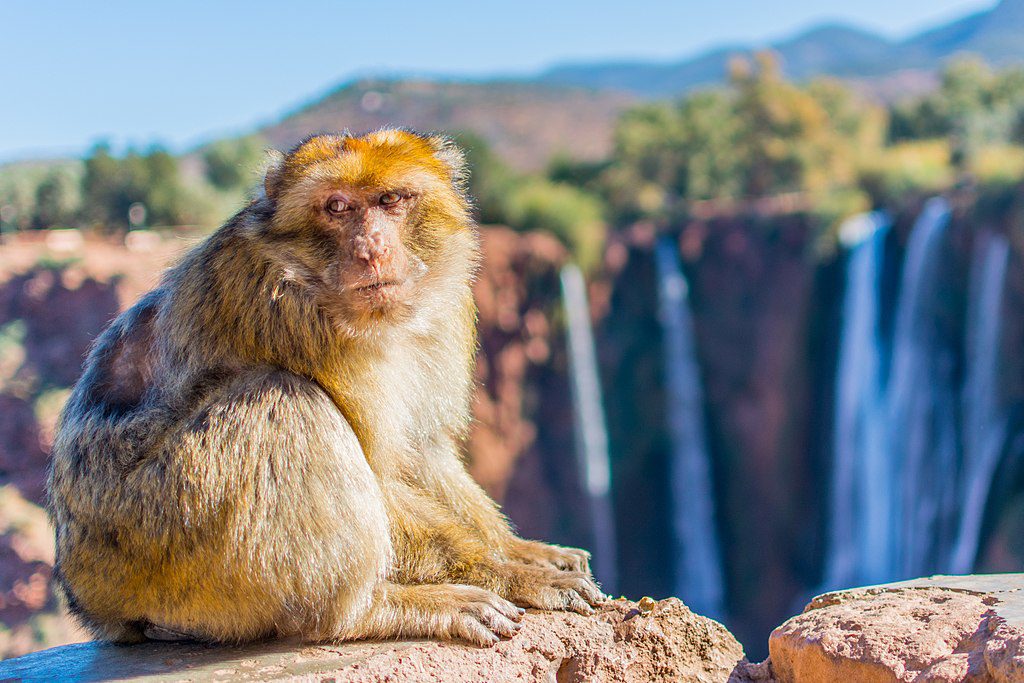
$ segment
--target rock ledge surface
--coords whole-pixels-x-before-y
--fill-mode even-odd
[[[284,641],[260,643],[239,647],[215,647],[192,643],[151,643],[131,647],[89,643],[54,648],[0,663],[0,679],[84,681],[116,680],[173,681],[307,681],[422,683],[437,681],[489,681],[493,683],[539,681],[562,683],[590,681],[633,682],[664,680],[705,682],[727,681],[743,658],[743,648],[721,624],[691,612],[681,601],[672,598],[658,602],[648,599],[635,603],[623,600],[612,601],[592,618],[569,613],[530,612],[524,619],[522,630],[513,638],[488,649],[432,641],[366,642],[313,646]]]
[[[824,594],[814,599],[800,615],[789,620],[773,632],[769,640],[770,660],[775,675],[781,682],[815,683],[820,681],[895,682],[929,681],[949,683],[967,681],[974,683],[1024,681],[1024,574],[1004,574],[1000,575],[940,576]]]

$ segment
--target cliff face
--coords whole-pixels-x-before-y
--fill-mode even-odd
[[[589,545],[585,529],[586,504],[580,486],[575,454],[574,427],[558,273],[566,258],[565,249],[552,237],[540,234],[522,235],[496,227],[483,232],[483,259],[475,290],[479,313],[480,352],[477,361],[478,386],[474,408],[475,422],[468,445],[470,472],[499,503],[524,536],[568,544]]]
[[[724,621],[757,657],[764,632],[809,598],[823,581],[831,509],[834,399],[847,259],[845,253],[822,254],[810,216],[762,211],[691,221],[666,230],[679,249],[689,286],[697,356],[704,392],[704,422],[714,483],[715,523],[723,556],[727,600]],[[630,596],[645,591],[664,596],[675,593],[670,465],[672,450],[667,429],[665,371],[652,227],[639,225],[619,236],[606,253],[606,269],[597,287],[607,295],[598,298],[598,332],[612,451],[616,511],[620,533],[620,590]],[[972,268],[984,241],[994,234],[1009,238],[1009,259],[999,318],[998,382],[992,400],[1007,410],[1007,439],[986,505],[978,570],[1017,571],[1024,565],[1024,494],[1020,436],[1024,427],[1024,361],[1017,350],[1024,341],[1024,222],[1024,194],[1019,190],[994,196],[959,195],[952,198],[953,212],[937,255],[934,295],[924,302],[925,337],[937,344],[949,390],[956,396],[956,456],[965,470],[976,451],[978,435],[970,433],[965,416],[973,397],[968,392],[970,322]],[[921,207],[918,203],[895,215],[881,266],[880,355],[890,357],[901,280],[910,237]],[[951,543],[936,530],[929,544]],[[939,561],[920,572],[949,571]]]
[[[811,408],[813,367],[807,362],[816,339],[810,316],[816,306],[818,267],[809,256],[810,226],[805,218],[790,216],[773,219],[733,218],[691,223],[674,234],[688,275],[698,357],[706,399],[705,420],[715,484],[716,524],[724,556],[730,628],[753,643],[791,609],[806,588],[806,566],[821,549],[816,542],[819,496],[806,495],[814,486]],[[674,586],[671,519],[673,507],[668,488],[670,447],[666,430],[664,364],[651,231],[641,225],[609,249],[608,303],[599,332],[612,446],[618,525],[632,532],[621,539],[622,591],[629,596],[645,590],[659,596],[672,594]]]

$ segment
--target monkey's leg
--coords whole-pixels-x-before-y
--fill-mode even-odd
[[[518,630],[524,611],[492,592],[475,586],[452,584],[403,585],[384,582],[375,592],[371,607],[362,619],[339,634],[341,639],[363,639],[426,638],[459,639],[483,646],[493,645],[503,637],[512,637]]]
[[[453,443],[439,445],[439,452],[430,454],[437,465],[418,475],[435,477],[435,482],[428,489],[436,492],[445,506],[453,510],[459,517],[478,531],[488,543],[496,547],[505,558],[516,563],[531,564],[590,575],[589,552],[582,549],[561,546],[521,538],[514,533],[507,519],[500,511],[497,505],[469,475],[459,458],[457,449]]]
[[[64,586],[86,621],[99,635],[117,637],[123,624],[149,624],[212,641],[239,641],[274,635],[300,635],[313,639],[333,637],[344,627],[359,620],[371,606],[374,591],[387,574],[393,556],[380,487],[350,426],[327,395],[315,384],[286,372],[255,370],[235,376],[210,391],[190,412],[164,412],[175,417],[162,443],[121,470],[109,461],[113,434],[99,427],[72,437],[79,460],[57,463],[54,480],[55,514],[59,522],[58,559]],[[101,482],[87,480],[104,467],[111,472]]]
[[[392,525],[393,544],[396,552],[394,577],[401,584],[435,584],[446,583],[467,584],[484,588],[518,605],[543,609],[571,610],[586,614],[606,599],[589,574],[510,561],[497,547],[481,536],[477,529],[455,516],[449,508],[426,491],[395,481],[384,487],[385,502]]]

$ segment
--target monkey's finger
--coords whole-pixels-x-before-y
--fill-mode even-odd
[[[488,598],[487,604],[506,618],[516,622],[521,621],[526,611],[511,602],[495,594]]]
[[[566,595],[567,600],[566,605],[568,610],[584,615],[590,615],[594,614],[593,608],[574,591],[569,591]]]
[[[562,580],[558,582],[558,585],[571,588],[575,590],[592,604],[603,602],[608,599],[590,576],[580,573],[568,573],[564,575]]]
[[[582,570],[583,563],[581,559],[575,556],[567,555],[567,556],[555,558],[545,563],[545,565],[563,571],[577,572]]]
[[[592,605],[597,605],[605,602],[609,599],[599,588],[595,583],[588,579],[584,579],[574,584],[573,587],[578,593]]]
[[[494,610],[487,610],[481,617],[481,621],[494,633],[500,636],[508,638],[512,637],[520,630],[521,626]]]
[[[492,647],[501,639],[477,617],[469,614],[459,614],[452,625],[453,636],[482,647]]]
[[[580,551],[581,555],[579,558],[579,569],[576,570],[589,575],[591,574],[590,562],[591,554],[586,551]]]

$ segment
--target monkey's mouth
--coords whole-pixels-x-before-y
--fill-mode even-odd
[[[390,289],[400,287],[403,283],[396,280],[388,280],[386,281],[381,281],[358,287],[357,291],[361,292],[372,293],[386,291]]]

